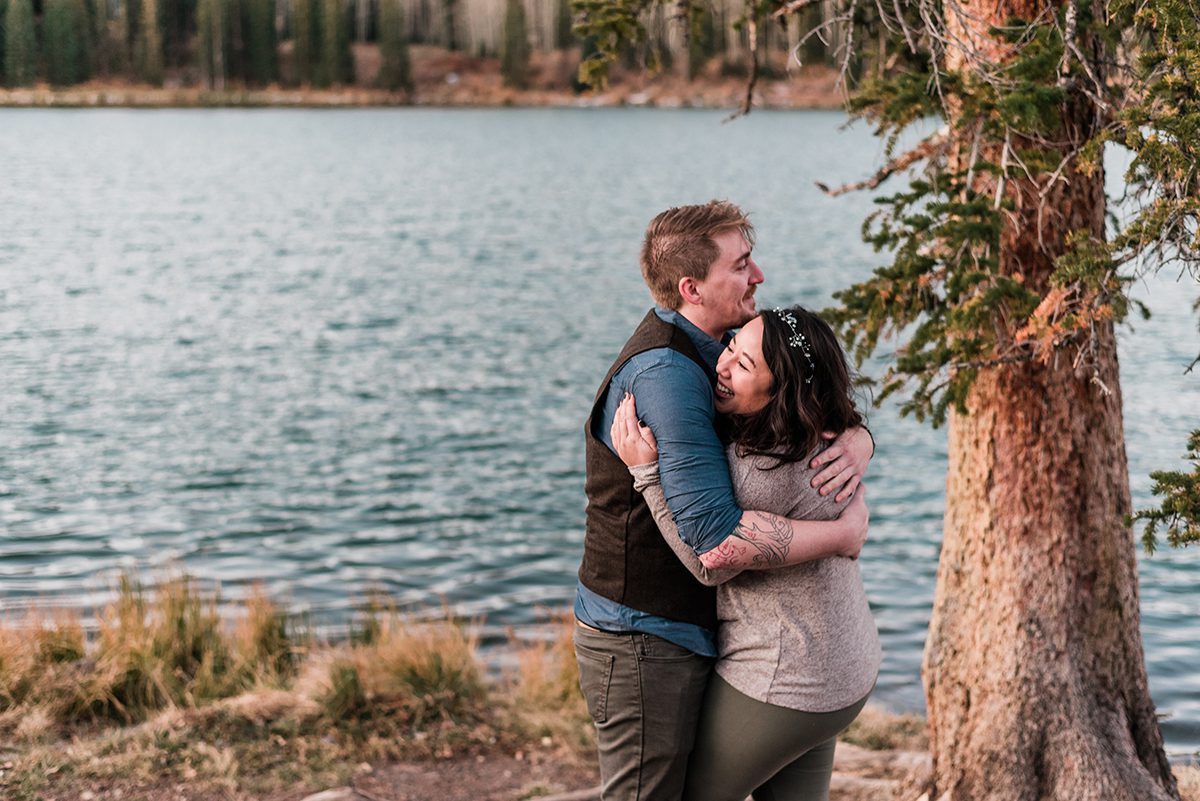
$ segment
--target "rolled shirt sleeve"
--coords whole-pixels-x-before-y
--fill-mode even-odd
[[[715,431],[712,390],[707,376],[701,368],[685,356],[669,349],[658,349],[635,355],[614,376],[594,433],[612,450],[613,446],[609,430],[624,393],[631,392],[635,398],[639,418],[650,427],[658,443],[660,476],[665,498],[682,540],[700,555],[714,548],[733,532],[743,514],[734,497],[724,448]]]

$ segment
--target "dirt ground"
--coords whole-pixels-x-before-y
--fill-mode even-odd
[[[359,765],[349,779],[332,787],[299,786],[263,795],[246,794],[233,783],[209,780],[189,782],[166,776],[149,780],[82,782],[68,778],[37,794],[40,801],[307,801],[524,801],[541,798],[560,801],[598,801],[598,773],[594,763],[558,749],[532,749],[526,752],[463,755],[445,759],[402,761]],[[915,788],[928,768],[928,755],[919,751],[874,751],[843,742],[839,747],[831,791],[831,801],[887,801],[920,793],[904,791]]]
[[[344,795],[345,801],[521,801],[538,798],[585,801],[599,798],[597,790],[598,774],[594,765],[548,753],[534,752],[530,754],[479,756],[433,762],[393,764],[361,771]],[[928,755],[914,751],[872,751],[843,742],[839,750],[831,791],[831,801],[889,801],[916,785],[928,769]],[[302,801],[306,796],[289,795],[272,797],[261,801]]]

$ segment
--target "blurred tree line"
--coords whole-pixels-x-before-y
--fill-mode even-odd
[[[232,83],[258,87],[274,83],[305,84],[322,87],[356,82],[351,39],[379,46],[381,63],[377,84],[393,90],[412,87],[403,0],[374,0],[358,3],[371,12],[355,30],[355,14],[363,12],[341,0],[0,0],[0,76],[7,87],[24,87],[43,79],[55,86],[70,86],[91,79],[115,79],[159,85],[169,76],[176,82],[223,89]]]
[[[231,86],[306,85],[317,87],[358,84],[410,91],[413,83],[409,44],[433,45],[474,56],[500,58],[505,83],[518,87],[529,85],[533,52],[579,48],[583,59],[595,52],[595,43],[573,32],[574,13],[570,0],[0,0],[0,84],[14,89],[43,81],[62,88],[92,79],[180,85],[199,85],[221,91]],[[800,42],[785,30],[773,31],[753,47],[744,23],[745,7],[742,0],[693,0],[690,21],[656,6],[644,7],[646,39],[631,47],[627,59],[631,65],[645,60],[690,79],[702,73],[745,76],[754,62],[767,72],[789,59],[810,63],[830,63],[833,58],[821,37]],[[356,67],[356,51],[377,51]],[[821,3],[811,13],[821,16]]]

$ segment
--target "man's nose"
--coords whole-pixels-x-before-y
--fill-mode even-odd
[[[750,260],[749,264],[751,269],[750,278],[750,284],[755,285],[761,283],[766,279],[762,271],[755,261]]]

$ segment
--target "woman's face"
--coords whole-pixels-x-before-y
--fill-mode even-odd
[[[745,416],[760,411],[770,401],[773,377],[765,362],[762,349],[763,322],[760,315],[747,323],[731,341],[718,360],[715,393],[715,406],[718,412]]]

